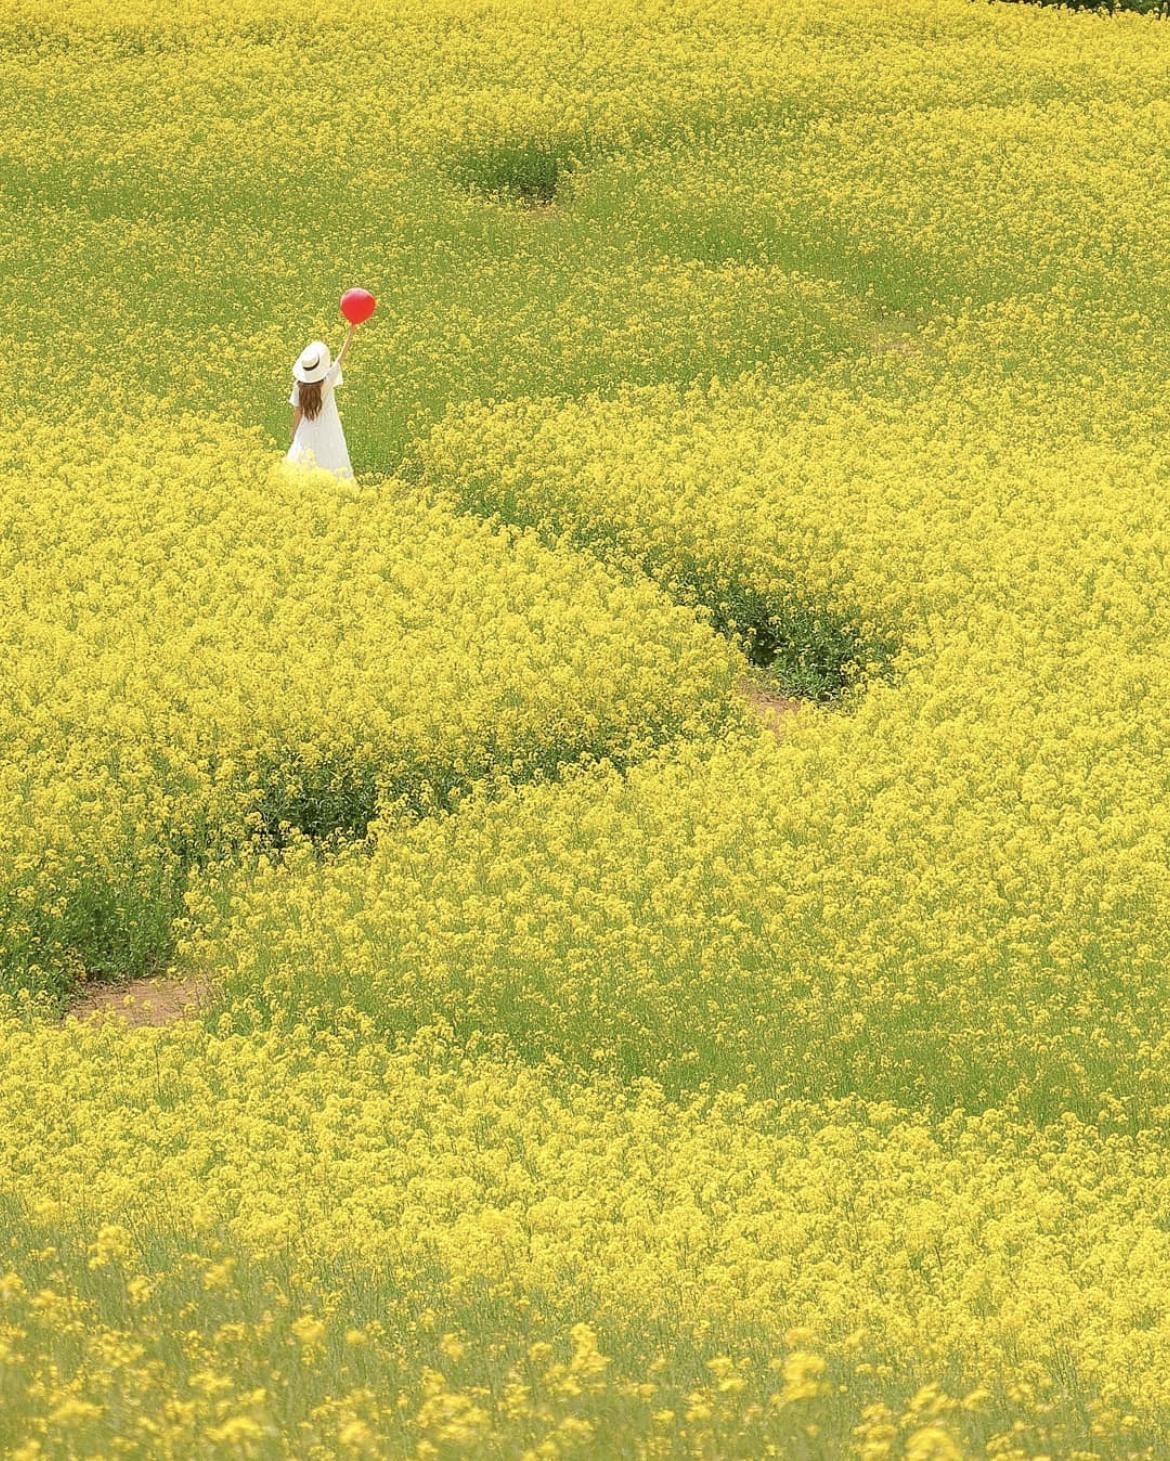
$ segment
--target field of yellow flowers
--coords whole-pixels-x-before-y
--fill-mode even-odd
[[[794,1458],[798,1461],[1155,1461],[1170,1454],[1170,35],[1156,17],[950,0],[580,0],[373,0],[316,9],[284,0],[0,0],[0,1062],[0,1455],[6,1458]],[[338,348],[337,294],[358,283],[380,299],[348,355],[340,402],[357,481],[283,469],[290,362],[314,335]],[[207,990],[192,1016],[156,1027],[68,1013],[81,993],[163,973]],[[778,725],[752,708],[761,692],[797,698]]]

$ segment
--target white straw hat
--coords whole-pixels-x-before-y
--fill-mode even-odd
[[[329,349],[323,341],[315,340],[307,345],[293,366],[293,375],[299,382],[312,383],[322,380],[330,369],[331,361]]]

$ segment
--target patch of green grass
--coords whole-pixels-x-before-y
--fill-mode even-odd
[[[570,146],[536,139],[506,141],[464,154],[453,166],[454,175],[462,185],[494,199],[511,200],[531,206],[549,205],[555,201],[559,191],[578,165],[578,159]]]

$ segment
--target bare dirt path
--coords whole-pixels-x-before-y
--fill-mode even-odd
[[[860,341],[866,348],[876,354],[893,353],[903,355],[921,355],[925,349],[921,333],[921,328],[911,316],[899,311],[880,311],[874,310],[863,322],[859,331]]]
[[[67,1012],[66,1019],[90,1019],[105,1015],[114,1015],[132,1027],[161,1026],[199,1012],[207,1002],[210,987],[206,981],[196,978],[158,978],[96,984],[88,987]]]
[[[777,692],[771,691],[745,681],[740,685],[740,691],[744,698],[768,726],[777,734],[781,734],[784,720],[799,709],[802,703],[799,699],[785,696]]]

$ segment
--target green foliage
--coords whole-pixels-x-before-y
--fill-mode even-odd
[[[1023,3],[1048,6],[1075,11],[1086,11],[1112,14],[1125,11],[1162,17],[1170,14],[1170,0],[998,0],[998,3]]]
[[[520,141],[504,142],[464,155],[453,167],[454,174],[464,185],[497,199],[510,200],[531,206],[551,205],[580,161],[570,146],[544,143],[541,139],[526,139]]]

